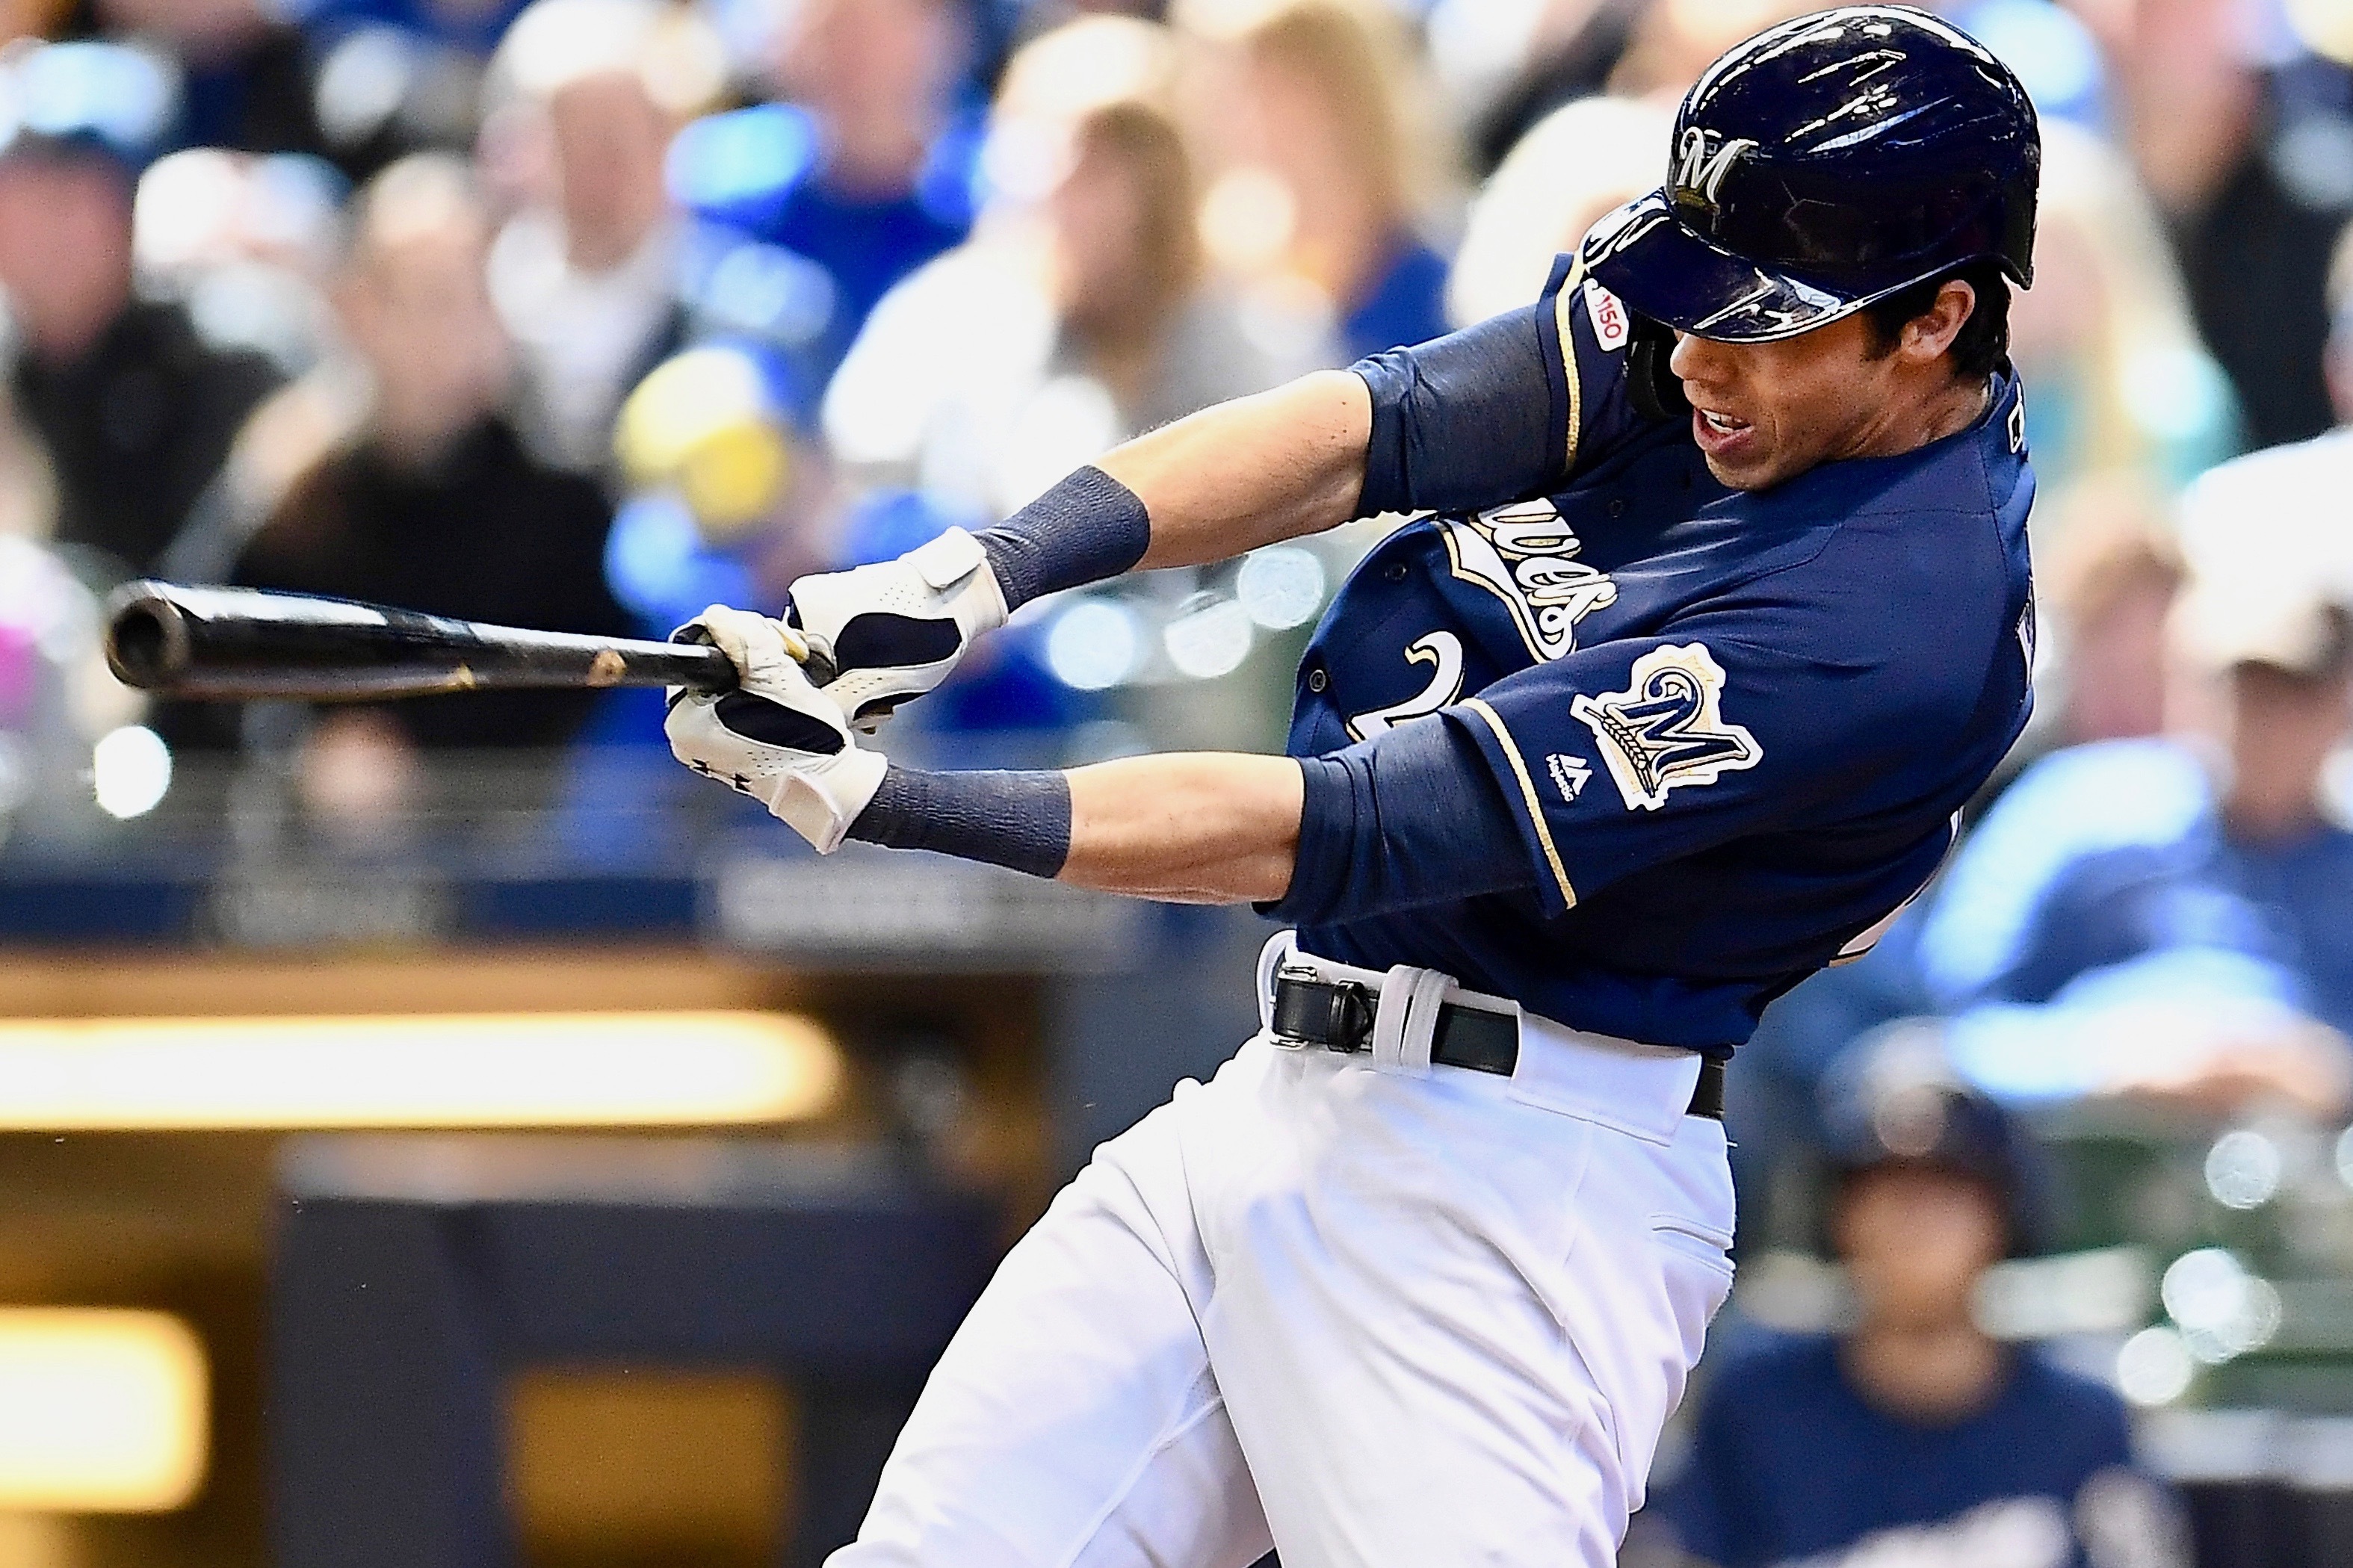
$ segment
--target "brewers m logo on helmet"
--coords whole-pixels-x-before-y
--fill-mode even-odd
[[[1755,140],[1744,138],[1728,139],[1695,124],[1683,127],[1678,142],[1672,187],[1676,203],[1697,207],[1714,213],[1724,180],[1738,159],[1759,145]]]

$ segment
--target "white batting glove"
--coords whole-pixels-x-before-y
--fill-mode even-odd
[[[739,689],[716,696],[672,688],[665,729],[673,754],[686,765],[761,802],[823,854],[837,848],[881,782],[887,763],[879,753],[859,750],[839,707],[828,693],[813,686],[796,657],[791,629],[754,613],[714,605],[671,635],[674,641],[707,641],[725,653],[741,674]]]
[[[900,703],[930,691],[945,679],[977,636],[1004,625],[1008,614],[1004,595],[978,541],[963,529],[953,529],[897,559],[841,572],[801,577],[790,586],[787,616],[837,673],[825,689],[855,725],[871,731]]]

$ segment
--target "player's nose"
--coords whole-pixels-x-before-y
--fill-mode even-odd
[[[1710,379],[1709,370],[1719,366],[1722,345],[1679,330],[1674,332],[1675,342],[1669,360],[1669,369],[1678,377],[1688,382],[1704,383]]]

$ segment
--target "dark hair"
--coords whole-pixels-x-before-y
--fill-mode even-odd
[[[1943,284],[1956,279],[1969,283],[1976,296],[1974,306],[1947,350],[1955,379],[1974,380],[1991,374],[2008,356],[2010,288],[1998,262],[1986,258],[1966,263],[1906,287],[1864,308],[1862,312],[1873,331],[1875,356],[1883,357],[1897,347],[1904,324],[1930,310]]]

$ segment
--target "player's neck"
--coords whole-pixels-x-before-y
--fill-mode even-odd
[[[1992,400],[1991,378],[1949,379],[1938,368],[1935,384],[1920,388],[1915,397],[1901,400],[1844,455],[1850,458],[1890,458],[1920,448],[1966,429],[1982,416]]]
[[[1965,1320],[1934,1326],[1862,1326],[1840,1347],[1844,1372],[1868,1404],[1899,1418],[1927,1424],[1945,1424],[1963,1419],[1988,1406],[1998,1394],[2010,1369],[2009,1351]]]

